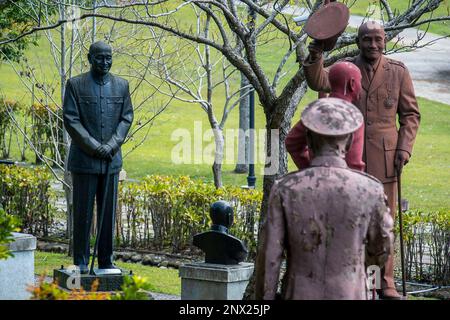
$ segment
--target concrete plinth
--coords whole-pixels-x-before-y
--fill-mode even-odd
[[[54,269],[53,277],[56,282],[61,288],[69,290],[82,288],[87,291],[90,291],[95,280],[99,280],[99,283],[96,291],[116,291],[120,290],[124,282],[124,278],[128,273],[124,272],[120,275],[113,275],[109,274],[98,275],[80,274],[80,273],[70,269]]]
[[[253,272],[254,267],[253,263],[241,263],[237,265],[225,265],[201,263],[191,263],[180,266],[179,275],[181,278],[181,300],[242,300],[248,282]]]
[[[0,260],[0,300],[25,300],[31,298],[31,293],[27,290],[29,286],[34,286],[34,252],[36,248],[36,239],[33,235],[18,233],[13,233],[14,241],[7,245],[14,256],[9,258],[6,260]]]

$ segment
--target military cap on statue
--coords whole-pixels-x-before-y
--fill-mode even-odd
[[[303,110],[301,117],[301,121],[306,128],[318,134],[329,136],[341,136],[355,132],[363,123],[363,115],[356,106],[344,100],[337,98],[322,98],[311,103]]]

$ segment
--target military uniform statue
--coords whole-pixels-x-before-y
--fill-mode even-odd
[[[383,56],[386,40],[385,32],[382,26],[373,21],[369,21],[360,26],[358,33],[357,44],[360,50],[358,57],[345,59],[349,62],[354,63],[362,72],[362,89],[360,97],[355,104],[363,114],[365,125],[365,135],[363,159],[366,165],[366,172],[374,176],[382,182],[386,194],[393,219],[395,220],[397,191],[397,171],[401,171],[403,166],[407,164],[411,156],[420,121],[420,114],[411,77],[407,68],[402,62],[387,58]],[[314,90],[327,92],[331,89],[328,69],[324,68],[322,54],[323,43],[314,40],[309,47],[310,53],[303,65],[308,86]],[[392,251],[382,271],[382,289],[380,296],[386,299],[399,299],[400,296],[396,290],[394,280],[394,256]],[[399,125],[397,126],[397,115]]]
[[[276,181],[271,191],[267,216],[263,224],[263,240],[259,248],[256,269],[256,283],[255,298],[260,299],[276,299],[281,262],[285,251],[287,270],[282,280],[281,299],[368,299],[366,287],[366,266],[373,265],[382,266],[386,260],[393,240],[393,221],[390,215],[382,184],[375,178],[359,171],[349,169],[345,161],[345,153],[349,150],[351,135],[363,124],[363,117],[360,111],[349,102],[336,98],[324,98],[316,101],[307,106],[300,117],[307,130],[308,143],[313,155],[309,168],[288,174]]]
[[[99,242],[98,261],[100,269],[109,269],[114,268],[112,257],[113,251],[113,237],[118,185],[118,175],[122,166],[121,146],[124,142],[133,120],[133,110],[127,81],[109,73],[112,63],[112,50],[110,46],[102,42],[96,42],[90,46],[88,57],[91,67],[90,71],[68,80],[66,86],[63,109],[63,114],[65,127],[72,140],[68,160],[68,170],[72,173],[73,187],[73,252],[74,264],[80,267],[81,273],[88,273],[90,242],[90,233],[95,197],[97,202],[97,212],[102,211],[103,195],[106,194],[103,223]],[[111,178],[106,179],[107,170]],[[108,179],[109,183],[105,185]]]
[[[248,253],[247,249],[242,241],[229,234],[228,233],[228,229],[233,223],[233,210],[230,204],[225,201],[217,201],[210,207],[210,216],[213,224],[210,231],[195,235],[193,239],[193,244],[205,252],[205,262],[215,264],[234,265],[243,261],[246,257]]]

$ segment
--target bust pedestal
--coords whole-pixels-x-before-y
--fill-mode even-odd
[[[181,278],[181,300],[242,300],[246,288],[253,271],[254,267],[253,263],[242,263],[235,265],[210,264],[201,262],[181,265],[179,271],[179,275]]]

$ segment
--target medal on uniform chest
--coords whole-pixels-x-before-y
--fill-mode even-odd
[[[386,85],[387,97],[384,102],[385,108],[392,108],[394,105],[394,101],[391,97],[391,90],[387,82],[386,81]]]
[[[385,104],[385,108],[392,108],[394,106],[394,102],[392,98],[391,97],[387,97],[384,103]]]

